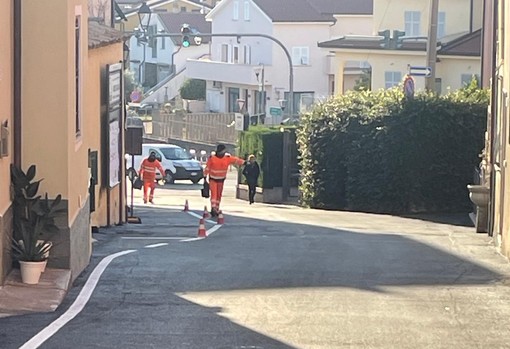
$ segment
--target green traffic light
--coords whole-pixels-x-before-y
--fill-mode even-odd
[[[189,36],[188,38],[188,36],[184,36],[182,40],[182,46],[186,48],[190,46]]]

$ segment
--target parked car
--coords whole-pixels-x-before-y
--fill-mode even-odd
[[[134,166],[132,166],[132,162],[131,155],[126,154],[126,158],[128,173],[132,172],[131,168],[138,171],[141,163],[144,158],[148,157],[151,151],[156,152],[156,157],[161,163],[165,171],[165,175],[162,179],[157,171],[156,178],[157,180],[164,179],[165,182],[172,183],[176,180],[190,180],[194,183],[198,183],[203,177],[203,169],[199,161],[195,160],[188,154],[186,150],[176,145],[160,143],[150,144],[142,144],[142,155],[134,155]]]

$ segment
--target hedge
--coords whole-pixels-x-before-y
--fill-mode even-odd
[[[315,106],[311,112],[303,115],[298,137],[302,169],[300,186],[302,205],[310,207],[332,209],[342,209],[381,213],[462,212],[470,207],[466,185],[472,182],[474,168],[480,163],[479,155],[484,145],[488,91],[478,89],[473,84],[465,89],[443,96],[421,93],[411,100],[405,100],[400,88],[388,90],[353,92],[329,100]]]

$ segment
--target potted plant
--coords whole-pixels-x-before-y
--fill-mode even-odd
[[[40,273],[44,271],[52,244],[48,239],[52,235],[60,231],[55,223],[56,216],[63,210],[58,208],[61,201],[61,195],[58,195],[51,203],[46,193],[44,198],[37,194],[41,180],[34,181],[36,170],[35,165],[30,166],[26,173],[20,168],[13,165],[11,167],[11,177],[13,197],[14,217],[13,255],[20,263],[20,268],[23,282],[33,284],[39,283]]]

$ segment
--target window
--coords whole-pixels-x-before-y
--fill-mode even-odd
[[[166,38],[162,37],[161,40],[161,49],[164,50],[166,49]]]
[[[157,58],[157,50],[158,52],[157,44],[157,37],[153,37],[151,36],[157,34],[157,29],[156,25],[152,25],[148,27],[148,34],[151,38],[149,41],[148,45],[152,50],[151,49],[151,54],[152,58]]]
[[[222,44],[221,47],[221,62],[229,62],[229,45],[227,44]]]
[[[233,4],[233,20],[238,20],[239,18],[239,1],[234,1]]]
[[[81,52],[81,15],[75,16],[75,128],[76,136],[81,136]]]
[[[251,47],[248,45],[244,45],[244,58],[243,60],[244,64],[251,64]]]
[[[418,11],[405,11],[405,30],[406,36],[419,36],[420,34],[420,21],[421,13]]]
[[[446,33],[446,13],[444,12],[440,12],[439,11],[438,16],[437,36],[439,38],[440,38],[444,37]]]
[[[244,4],[244,19],[245,21],[249,21],[250,19],[250,3],[249,1],[245,1]]]
[[[309,48],[307,47],[293,47],[292,50],[292,61],[293,65],[309,65]]]
[[[238,64],[239,62],[239,46],[234,46],[233,49],[233,59],[232,63]]]
[[[314,100],[314,92],[293,92],[293,114],[295,115],[299,113],[308,111],[313,104]],[[288,110],[289,92],[284,92],[284,98],[287,102],[286,103],[285,110]]]
[[[386,71],[385,74],[385,88],[390,88],[397,85],[401,82],[402,78],[402,76],[401,72],[395,71]]]

